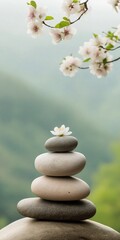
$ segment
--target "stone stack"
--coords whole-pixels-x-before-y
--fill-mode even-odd
[[[23,216],[40,220],[48,221],[71,222],[79,222],[90,218],[95,215],[96,209],[93,203],[85,198],[89,195],[90,189],[87,183],[79,178],[72,176],[82,171],[86,163],[86,157],[81,153],[73,151],[77,147],[78,142],[76,138],[72,136],[56,136],[49,139],[45,142],[45,148],[49,151],[40,155],[35,159],[35,167],[37,171],[44,175],[39,177],[32,182],[31,187],[32,192],[38,197],[24,199],[19,202],[17,206],[18,210]]]
[[[35,166],[38,172],[42,173],[44,176],[38,178],[33,181],[31,186],[32,192],[36,194],[38,197],[23,199],[18,204],[18,211],[25,217],[10,224],[1,230],[0,231],[0,240],[15,240],[13,239],[22,240],[59,240],[63,239],[68,240],[113,240],[120,240],[120,234],[113,229],[99,223],[87,219],[92,217],[95,213],[96,209],[93,203],[85,199],[90,194],[90,188],[84,181],[72,176],[78,173],[84,168],[86,161],[85,156],[78,152],[73,151],[78,144],[77,139],[71,136],[61,136],[61,131],[68,135],[71,132],[68,132],[69,128],[67,128],[63,125],[60,129],[56,127],[55,129],[55,133],[60,134],[59,136],[51,138],[46,141],[45,146],[49,152],[39,155],[35,160]]]

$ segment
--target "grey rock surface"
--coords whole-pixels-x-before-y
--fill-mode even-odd
[[[85,198],[89,195],[90,191],[90,189],[87,183],[80,179],[75,177],[54,177],[46,176],[42,176],[33,180],[31,187],[32,192],[42,199],[56,201],[74,201],[79,200]]]
[[[86,159],[84,155],[82,153],[76,152],[59,153],[55,153],[47,152],[49,153],[44,153],[39,155],[35,160],[35,167],[37,171],[45,175],[52,176],[71,176],[80,172],[84,167],[86,163]]]
[[[48,151],[55,152],[68,152],[73,150],[77,147],[78,143],[78,141],[75,137],[71,136],[65,136],[61,137],[53,137],[48,139],[45,143],[45,147]]]
[[[83,220],[88,219],[94,216],[96,212],[96,208],[92,202],[88,200],[84,199],[84,200],[69,202],[62,202],[48,201],[38,198],[27,198],[20,201],[17,206],[19,213],[21,213],[23,216],[28,217],[35,218],[40,220],[55,221],[67,221],[71,222],[76,221],[74,222]]]
[[[57,222],[50,222],[33,220],[29,218],[24,218],[19,220],[12,223],[1,230],[0,231],[0,240],[120,240],[120,234],[116,231],[106,226],[93,221],[83,221],[80,223],[71,223],[65,222],[67,223]]]

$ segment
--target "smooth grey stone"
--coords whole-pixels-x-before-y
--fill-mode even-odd
[[[79,200],[85,198],[89,195],[90,191],[90,189],[87,183],[80,179],[75,177],[54,177],[42,176],[40,177],[39,177],[34,180],[33,181],[31,185],[31,189],[33,193],[37,195],[39,197],[46,200],[61,201],[74,201]]]
[[[86,221],[82,221],[79,223],[57,222],[40,221],[31,219],[32,218],[24,218],[19,220],[18,220],[10,224],[1,230],[0,231],[0,240],[120,240],[120,234],[116,231],[106,226],[93,221],[88,220]]]
[[[48,151],[55,152],[68,152],[73,150],[77,147],[78,143],[78,141],[75,137],[71,136],[64,136],[60,137],[53,137],[48,139],[45,143],[45,147]]]
[[[21,213],[23,216],[28,217],[29,217],[41,220],[54,221],[71,221],[71,222],[75,221],[75,222],[83,220],[88,219],[94,216],[96,212],[96,208],[92,202],[88,200],[83,200],[71,202],[64,202],[48,201],[38,198],[29,198],[21,200],[17,205],[17,208],[20,214]]]
[[[48,152],[50,153],[44,153],[38,156],[35,160],[35,167],[38,172],[40,172],[45,175],[52,176],[71,176],[80,172],[84,168],[86,161],[86,159],[84,155],[78,152],[57,153],[52,153]]]

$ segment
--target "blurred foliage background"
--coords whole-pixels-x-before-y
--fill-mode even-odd
[[[96,216],[92,219],[110,226],[119,231],[120,231],[120,203],[119,199],[120,193],[120,133],[120,82],[119,80],[120,72],[119,68],[120,62],[115,63],[113,70],[106,78],[98,79],[90,75],[88,71],[80,71],[75,78],[71,79],[63,77],[59,70],[59,63],[62,58],[72,52],[76,54],[78,50],[79,45],[90,38],[92,33],[99,33],[119,24],[119,16],[112,10],[110,6],[105,5],[103,10],[103,1],[94,2],[93,9],[76,25],[79,29],[78,34],[72,41],[62,43],[57,46],[52,45],[49,35],[45,32],[44,36],[35,40],[26,35],[26,1],[2,0],[0,11],[0,78],[0,228],[11,222],[21,217],[17,212],[16,205],[18,201],[24,198],[33,196],[30,190],[30,186],[33,179],[39,175],[34,168],[34,160],[36,156],[46,151],[44,147],[44,142],[51,136],[50,132],[54,127],[63,124],[69,126],[74,136],[78,138],[79,144],[76,150],[83,153],[87,159],[87,164],[83,172],[77,175],[88,183],[91,188],[91,193],[89,197],[95,204],[97,208]],[[46,0],[45,1],[53,12],[53,5]],[[106,12],[110,17],[108,21],[106,19]],[[53,0],[56,8],[59,7]]]

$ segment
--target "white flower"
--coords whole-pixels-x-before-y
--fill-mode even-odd
[[[89,41],[91,44],[91,45],[99,47],[100,46],[105,46],[107,40],[106,37],[102,37],[101,35],[97,35],[96,37],[90,39]]]
[[[118,37],[120,41],[120,25],[118,25],[117,29],[114,34],[114,35]]]
[[[42,33],[42,24],[39,23],[35,21],[36,22],[29,22],[28,24],[28,28],[27,33],[29,34],[34,38],[35,38],[40,34]]]
[[[105,47],[110,44],[112,44],[114,46],[116,43],[116,39],[115,38],[111,39],[109,37],[105,37],[106,41],[105,45],[103,46]]]
[[[77,30],[71,26],[66,26],[68,27],[64,27],[63,30],[63,40],[66,39],[64,40],[69,40],[70,39],[76,34]]]
[[[36,10],[33,6],[29,5],[28,10],[28,14],[27,15],[28,21],[34,21],[36,18]]]
[[[110,3],[114,9],[118,12],[119,9],[120,11],[120,0],[108,0],[108,3]]]
[[[46,8],[38,7],[40,8],[37,8],[36,12],[36,16],[37,20],[41,22],[41,23],[45,20],[46,16]]]
[[[55,44],[56,44],[63,40],[63,32],[62,34],[61,29],[54,28],[56,29],[52,29],[50,30],[50,34],[52,38],[52,42]]]
[[[92,48],[91,50],[92,44],[89,42],[85,42],[83,46],[80,46],[79,50],[79,54],[81,54],[84,59],[89,58],[90,58],[92,50]]]
[[[78,0],[78,2],[73,2],[73,0],[64,0],[63,3],[63,10],[66,12],[67,16],[71,16],[69,15],[79,13],[80,9],[80,5]]]
[[[27,14],[28,21],[38,21],[42,23],[45,19],[46,15],[46,9],[41,7],[37,8],[32,7],[34,6],[29,5],[28,10],[28,16]]]
[[[85,4],[81,4],[80,6],[79,4],[79,9],[78,13],[82,14],[83,13],[86,11],[86,7]]]
[[[69,132],[69,127],[65,127],[65,125],[62,125],[60,128],[56,127],[55,126],[54,131],[50,131],[53,135],[61,137],[62,136],[67,136],[73,133],[70,131]]]
[[[89,66],[89,67],[91,74],[92,74],[98,77],[99,78],[100,78],[107,75],[111,70],[112,68],[112,63],[106,63],[100,62],[102,63],[94,62]],[[111,61],[111,56],[109,55],[107,59],[106,57],[106,61],[108,62]]]
[[[60,66],[60,71],[66,76],[73,77],[76,73],[80,67],[81,65],[81,60],[79,58],[71,56],[67,56],[64,60],[63,58],[63,61],[61,65]]]
[[[76,33],[76,29],[70,26],[65,27],[60,29],[55,28],[50,30],[50,34],[52,38],[52,42],[55,44],[56,44],[63,40],[68,40],[72,38]]]

